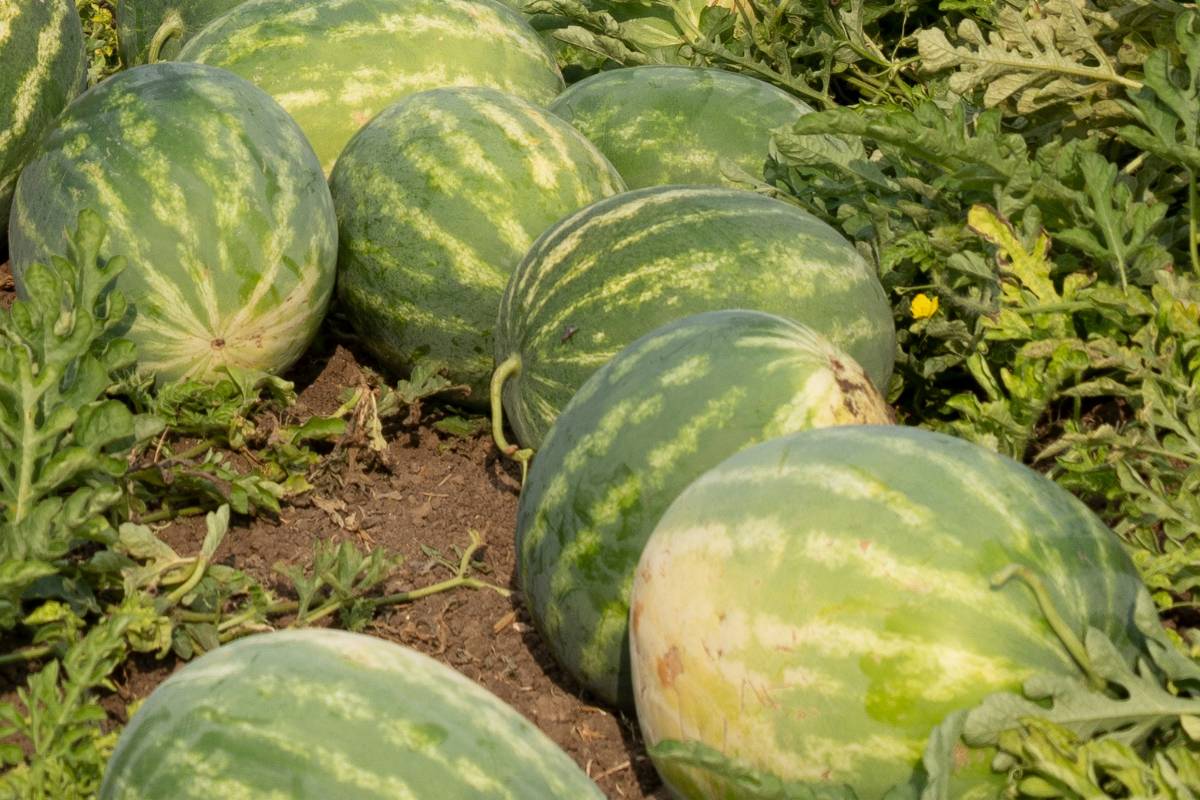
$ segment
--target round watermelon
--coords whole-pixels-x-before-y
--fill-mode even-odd
[[[272,95],[295,118],[312,143],[327,173],[352,135],[384,108],[411,94],[428,89],[457,85],[495,88],[545,106],[562,90],[563,82],[552,54],[521,13],[494,0],[249,0],[198,33],[181,52],[180,59],[224,67],[248,79]]]
[[[391,371],[406,371],[420,358],[440,361],[452,383],[470,387],[469,402],[485,405],[493,358],[496,312],[509,276],[539,234],[564,216],[624,189],[621,178],[600,152],[568,124],[525,100],[492,89],[455,87],[418,93],[388,108],[355,135],[338,160],[330,181],[340,226],[338,294],[364,344]]]
[[[886,387],[893,366],[895,330],[890,306],[875,272],[837,231],[796,206],[751,192],[719,187],[658,187],[628,192],[598,202],[559,222],[539,238],[510,279],[501,304],[496,339],[497,384],[503,379],[503,406],[520,444],[536,449],[560,411],[591,374],[638,337],[679,318],[704,311],[739,308],[771,312],[812,327],[859,362],[878,388]]]
[[[0,7],[0,240],[6,232],[14,189],[18,176],[42,137],[68,103],[85,88],[87,65],[81,21],[72,0],[6,0]]]
[[[230,72],[199,64],[159,63],[122,72],[88,91],[70,106],[21,174],[14,201],[10,239],[18,292],[23,292],[22,273],[29,265],[65,251],[66,237],[82,208],[101,210],[109,232],[101,255],[124,255],[129,263],[117,282],[136,312],[126,335],[138,346],[139,365],[162,380],[203,378],[226,365],[280,372],[296,360],[316,333],[332,293],[336,263],[336,224],[331,197],[320,165],[299,128],[268,95]]]
[[[598,789],[564,752],[512,708],[456,671],[408,648],[364,635],[324,629],[304,629],[255,635],[211,651],[171,676],[152,693],[124,730],[110,759],[99,795],[102,800],[212,800],[216,798],[287,798],[293,800],[436,798],[443,800],[538,798],[603,798]]]
[[[695,478],[739,450],[763,440],[815,426],[890,422],[889,408],[857,363],[808,328],[776,316],[754,311],[716,311],[688,317],[641,337],[589,378],[559,416],[533,464],[521,495],[516,534],[519,584],[536,625],[557,660],[581,684],[606,702],[633,710],[627,634],[629,591],[641,549],[667,506]]]
[[[209,22],[240,4],[241,0],[118,0],[116,11],[116,27],[122,61],[127,67],[176,58],[187,40]]]
[[[994,589],[989,578],[1010,565],[1026,567],[1043,583],[1062,618],[1081,638],[1089,625],[1103,632],[1131,659],[1140,642],[1133,620],[1135,604],[1145,590],[1119,540],[1089,509],[1048,479],[1003,456],[946,435],[892,426],[850,426],[797,433],[746,449],[695,480],[671,505],[648,540],[634,578],[631,601],[631,656],[638,718],[649,747],[668,742],[707,748],[736,764],[789,781],[849,786],[862,798],[882,798],[889,787],[911,780],[932,729],[954,710],[969,708],[996,691],[1017,691],[1034,673],[1083,677],[1029,589],[1018,580]],[[664,756],[666,745],[653,751],[660,773],[682,798],[733,797],[724,775]],[[948,796],[961,800],[993,798],[1005,779],[989,770],[992,752],[961,748]]]
[[[808,105],[764,81],[719,69],[681,66],[647,65],[605,71],[572,85],[551,104],[551,110],[571,123],[598,146],[613,163],[632,188],[676,184],[716,184],[735,185],[743,182],[742,172],[761,182],[772,131],[789,126],[812,109]]]

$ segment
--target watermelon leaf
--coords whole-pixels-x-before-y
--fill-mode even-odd
[[[925,774],[925,782],[918,800],[951,800],[950,779],[954,770],[956,750],[963,748],[962,737],[968,711],[961,709],[948,715],[945,720],[934,729],[929,738],[922,759],[922,764]],[[885,800],[900,800],[901,795],[894,798],[889,795]],[[901,787],[897,787],[893,792],[898,792]]]
[[[472,438],[490,429],[490,422],[486,417],[450,415],[433,423],[433,427],[439,431],[456,437],[465,439]]]
[[[1094,690],[1078,679],[1046,675],[1033,677],[1024,684],[1023,696],[1007,693],[992,694],[968,714],[963,734],[965,741],[973,746],[997,746],[1004,731],[1019,729],[1025,720],[1036,717],[1050,720],[1087,739],[1105,737],[1133,746],[1139,746],[1161,729],[1178,724],[1181,717],[1200,713],[1200,698],[1176,696],[1163,687],[1161,680],[1144,660],[1134,669],[1127,665],[1110,640],[1096,629],[1089,629],[1086,639],[1087,654],[1096,672],[1118,690],[1116,695]]]
[[[87,73],[87,82],[90,87],[119,70],[122,66],[118,48],[118,39],[114,16],[113,0],[75,0],[85,35],[85,49],[88,56]]]
[[[54,257],[49,264],[31,264],[25,275],[26,296],[0,317],[0,518],[0,562],[12,565],[0,578],[0,628],[12,627],[18,621],[21,596],[34,580],[83,541],[113,542],[117,533],[102,514],[123,495],[118,480],[126,473],[128,450],[161,430],[162,424],[149,415],[136,415],[104,395],[133,363],[134,352],[129,342],[111,337],[126,317],[126,303],[111,286],[125,265],[123,258],[103,259],[98,255],[107,230],[97,213],[81,211],[66,257]]]
[[[421,401],[440,394],[460,392],[466,394],[471,393],[468,387],[454,384],[444,376],[446,365],[434,359],[420,359],[414,364],[409,379],[398,381],[395,391],[396,398],[408,407],[418,406]]]
[[[258,430],[252,419],[257,412],[286,408],[295,402],[294,384],[259,370],[222,366],[217,380],[183,380],[163,386],[158,393],[153,406],[155,412],[174,433],[201,438],[235,449],[242,449]]]
[[[1146,648],[1154,664],[1172,684],[1185,686],[1193,694],[1200,696],[1200,664],[1177,649],[1167,637],[1152,600],[1146,595],[1139,595],[1135,611],[1134,622],[1138,629],[1146,638]]]
[[[104,765],[116,741],[115,733],[104,733],[98,723],[108,716],[92,691],[101,688],[113,689],[108,677],[128,653],[127,637],[156,618],[147,595],[133,595],[70,647],[60,660],[53,660],[29,678],[27,685],[16,692],[21,705],[0,704],[0,740],[7,744],[0,748],[0,765],[16,765],[0,778],[0,795],[35,799],[94,795],[99,786]],[[36,744],[35,757],[26,764],[19,743],[22,739]]]
[[[955,747],[997,748],[993,768],[1011,773],[1024,796],[1053,796],[1106,797],[1102,774],[1137,792],[1144,780],[1168,780],[1172,772],[1165,760],[1177,744],[1193,741],[1200,709],[1200,695],[1174,692],[1164,681],[1200,689],[1200,666],[1177,651],[1165,636],[1148,596],[1140,598],[1135,620],[1146,639],[1147,657],[1130,666],[1107,636],[1091,627],[1084,638],[1088,667],[1107,684],[1102,691],[1082,679],[1042,674],[1026,681],[1022,694],[998,693],[986,697],[978,707],[953,713],[930,736],[923,760],[928,776],[921,800],[949,800]],[[1168,747],[1157,755],[1151,769],[1137,753],[1152,742],[1168,742]],[[1188,797],[1192,795],[1145,792],[1135,796]]]
[[[1182,86],[1177,80],[1170,53],[1164,48],[1157,48],[1149,54],[1144,65],[1145,86],[1131,95],[1132,103],[1122,103],[1125,109],[1141,125],[1121,127],[1117,134],[1124,140],[1168,162],[1181,166],[1187,171],[1189,216],[1193,232],[1200,220],[1200,203],[1197,192],[1197,173],[1200,169],[1200,125],[1197,121],[1196,109],[1200,104],[1200,16],[1193,9],[1175,18],[1174,32],[1184,63]],[[1193,235],[1189,248],[1193,270],[1200,271],[1200,249]]]
[[[1030,114],[1059,103],[1075,101],[1090,95],[1104,96],[1104,92],[1114,86],[1138,88],[1140,83],[1121,74],[1096,39],[1103,33],[1103,24],[1066,0],[1046,0],[1034,12],[1023,7],[1001,6],[991,35],[986,37],[975,20],[963,19],[956,30],[957,47],[940,28],[923,29],[915,34],[923,68],[931,72],[954,71],[949,80],[949,90],[962,96],[984,87],[983,101],[987,108],[1009,103],[1021,114]]]

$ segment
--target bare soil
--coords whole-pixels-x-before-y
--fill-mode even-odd
[[[10,308],[15,299],[15,288],[10,265],[6,260],[0,266],[0,309],[6,310]]]
[[[420,650],[466,675],[515,708],[564,749],[610,798],[667,798],[645,752],[635,721],[590,699],[557,667],[530,621],[515,585],[514,531],[519,490],[519,469],[499,456],[488,435],[464,439],[436,431],[427,417],[416,424],[385,430],[389,442],[388,465],[364,469],[352,466],[319,482],[319,488],[285,506],[279,518],[236,519],[214,560],[244,571],[287,597],[286,583],[273,568],[278,563],[304,565],[318,540],[351,539],[364,548],[382,547],[404,556],[404,563],[385,589],[390,593],[426,586],[450,577],[422,548],[430,548],[456,561],[455,548],[466,548],[471,529],[481,534],[487,543],[479,558],[483,578],[512,591],[508,596],[489,589],[458,589],[382,610],[364,632]],[[364,383],[362,360],[344,345],[334,343],[316,347],[288,377],[296,383],[300,416],[334,412],[343,389]],[[125,663],[115,675],[116,692],[103,702],[117,721],[124,722],[125,705],[148,694],[184,662],[140,656]],[[182,555],[199,551],[205,532],[203,519],[191,517],[166,526],[158,534]],[[0,265],[0,308],[11,307],[13,292],[8,264]],[[6,670],[0,683],[20,680],[14,670]]]
[[[516,591],[514,535],[519,484],[519,468],[500,457],[488,435],[462,439],[422,426],[388,432],[390,469],[350,470],[336,491],[322,488],[286,508],[278,521],[263,518],[245,520],[228,534],[215,558],[282,590],[272,566],[277,563],[303,563],[317,539],[351,538],[364,547],[381,547],[404,556],[404,563],[386,590],[393,592],[428,585],[450,576],[421,550],[423,545],[455,559],[452,548],[468,546],[470,529],[477,531],[488,543],[482,557],[486,579],[513,591],[508,597],[487,589],[461,589],[384,610],[366,632],[415,648],[460,671],[514,707],[563,748],[613,798],[653,798],[660,785],[638,735],[635,721],[593,702],[557,667],[531,623]],[[304,371],[315,375],[296,375],[300,415],[333,413],[343,389],[364,382],[358,359],[345,347],[337,344],[329,353],[311,358]],[[159,535],[181,553],[198,551],[206,530],[201,519],[190,519],[165,528]],[[166,677],[168,670],[138,667],[127,674],[138,697]]]

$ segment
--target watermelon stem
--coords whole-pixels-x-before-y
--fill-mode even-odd
[[[33,661],[44,657],[54,652],[54,646],[49,644],[32,646],[12,651],[4,654],[0,654],[0,665],[5,665],[25,661]]]
[[[1018,579],[1027,585],[1033,593],[1045,619],[1095,689],[1100,690],[1106,689],[1107,681],[1095,671],[1084,644],[1070,627],[1057,608],[1043,579],[1028,567],[1017,564],[1009,564],[991,577],[991,586],[995,589],[1001,588],[1013,578]]]
[[[206,520],[207,534],[202,545],[201,551],[194,563],[193,569],[188,578],[168,595],[165,601],[165,607],[170,608],[181,602],[199,583],[203,577],[219,544],[228,532],[231,511],[229,504],[222,504],[217,511],[208,513]]]
[[[148,52],[147,63],[154,64],[159,62],[162,48],[169,39],[185,34],[185,28],[181,14],[178,10],[172,9],[166,16],[152,38]]]
[[[535,452],[530,448],[519,449],[518,445],[509,443],[504,435],[503,424],[503,386],[511,378],[521,373],[522,361],[519,354],[512,354],[497,367],[491,378],[490,389],[492,420],[492,436],[499,450],[506,456],[520,463],[522,472],[521,481],[523,487],[527,477],[529,462]]]
[[[365,601],[373,608],[385,605],[411,602],[424,597],[461,587],[477,589],[492,589],[506,598],[512,593],[508,590],[490,582],[471,577],[472,566],[476,553],[485,545],[485,541],[476,530],[468,530],[470,545],[462,551],[457,569],[453,577],[437,583],[404,592],[397,593]]]
[[[333,596],[290,623],[291,627],[304,627],[314,624],[346,607],[348,603],[358,603],[373,610],[386,606],[408,603],[425,597],[459,588],[490,589],[506,597],[511,594],[509,589],[471,576],[476,553],[487,543],[476,530],[469,530],[470,544],[462,552],[457,566],[447,562],[440,562],[455,572],[452,578],[407,591],[371,598],[355,594],[348,596]],[[224,617],[221,612],[196,612],[185,610],[176,612],[177,619],[186,622],[205,622],[217,625],[219,640],[223,643],[239,638],[252,631],[270,629],[269,626],[254,624],[259,617],[266,619],[293,614],[300,612],[300,603],[296,601],[279,601],[269,605],[264,609],[250,608],[234,616]],[[0,656],[0,664],[5,662]]]

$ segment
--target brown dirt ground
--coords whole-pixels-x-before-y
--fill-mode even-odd
[[[15,298],[15,288],[13,283],[13,279],[9,263],[6,260],[0,267],[0,308],[7,310],[12,304]]]
[[[272,566],[279,562],[303,564],[318,539],[350,539],[363,548],[383,547],[405,559],[385,589],[390,593],[431,584],[450,576],[423,553],[422,545],[454,558],[453,548],[467,546],[469,529],[481,533],[487,543],[480,559],[487,574],[477,576],[515,590],[514,534],[520,470],[499,457],[488,435],[462,439],[435,431],[427,418],[415,426],[387,429],[389,469],[351,470],[285,507],[279,518],[236,519],[214,560],[244,571],[286,597],[286,587]],[[507,597],[490,590],[459,589],[382,610],[364,632],[417,649],[465,674],[515,708],[570,754],[610,798],[667,798],[642,745],[635,721],[612,709],[593,703],[554,663],[515,591]],[[334,343],[309,354],[289,378],[297,383],[299,415],[329,413],[338,407],[341,390],[364,382],[360,359],[348,348]],[[183,662],[138,656],[124,664],[115,675],[117,691],[103,703],[122,724],[125,704],[146,696]],[[162,528],[159,535],[182,555],[198,552],[204,536],[204,520],[192,517]],[[12,305],[12,279],[6,264],[0,267],[0,308]]]

